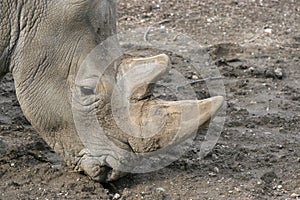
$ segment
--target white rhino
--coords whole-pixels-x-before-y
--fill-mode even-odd
[[[85,59],[93,49],[108,38],[116,34],[116,1],[112,0],[46,0],[42,1],[32,0],[13,1],[9,0],[0,0],[0,78],[10,71],[13,75],[17,98],[26,117],[41,136],[57,153],[63,157],[67,164],[75,169],[83,171],[94,180],[102,182],[115,180],[127,173],[115,167],[119,163],[133,167],[130,156],[139,155],[165,148],[187,138],[214,115],[223,104],[224,98],[219,96],[203,100],[170,102],[157,100],[151,100],[143,97],[147,89],[147,84],[162,74],[168,66],[169,58],[164,54],[148,58],[124,58],[110,66],[105,75],[92,87],[87,87],[83,84],[75,84],[75,78]],[[128,135],[114,119],[114,112],[118,112],[118,106],[114,111],[110,99],[117,84],[119,95],[129,97],[129,115],[120,112],[118,121],[130,122],[134,133]],[[102,131],[93,130],[86,123],[87,137],[95,140],[86,139],[79,134],[73,118],[80,116],[81,111],[85,113],[96,113],[99,126]],[[72,91],[76,91],[88,99],[92,96],[93,101],[86,104],[81,102],[73,103]],[[190,112],[199,109],[199,114],[193,118],[182,120],[181,115],[183,110]],[[153,129],[157,129],[157,134],[140,137],[145,130]],[[128,157],[121,154],[110,147],[115,145],[126,152],[130,152]],[[186,127],[179,131],[179,125]],[[100,72],[104,66],[99,65]],[[106,59],[100,55],[98,59]],[[141,70],[141,66],[146,68]],[[74,114],[75,109],[78,113]]]

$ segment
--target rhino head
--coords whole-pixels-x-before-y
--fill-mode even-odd
[[[152,100],[145,97],[149,83],[154,81],[167,71],[169,60],[168,56],[164,54],[146,58],[130,57],[120,58],[115,62],[102,65],[107,58],[102,54],[93,50],[116,33],[116,1],[110,0],[60,0],[58,1],[15,1],[11,3],[5,0],[1,11],[2,25],[1,41],[9,41],[2,44],[6,47],[1,50],[0,75],[9,71],[13,73],[17,97],[25,116],[46,142],[60,155],[64,158],[67,164],[75,169],[83,171],[93,179],[101,182],[115,180],[129,172],[138,164],[137,160],[147,157],[148,153],[163,149],[187,139],[199,129],[203,124],[211,119],[222,106],[224,98],[219,96],[203,100],[170,101]],[[111,52],[117,49],[110,46],[119,44],[115,41],[107,44]],[[182,118],[183,113],[188,113],[187,117]],[[93,54],[93,59],[86,58]],[[12,24],[6,28],[5,24]]]

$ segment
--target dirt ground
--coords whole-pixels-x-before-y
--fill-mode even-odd
[[[118,11],[119,19],[118,26],[120,31],[128,30],[140,27],[157,27],[161,29],[172,29],[190,36],[208,51],[221,74],[225,85],[227,106],[225,125],[218,143],[210,154],[203,160],[195,160],[202,137],[196,137],[193,147],[182,158],[161,170],[145,174],[133,174],[113,183],[102,185],[92,181],[84,175],[72,172],[40,138],[23,116],[15,96],[15,92],[11,76],[7,75],[0,84],[0,199],[147,199],[300,199],[300,54],[300,0],[225,0],[217,1],[207,0],[203,1],[195,0],[120,0]],[[196,79],[201,76],[188,67],[188,61],[182,61],[173,54],[171,63],[175,69],[184,70],[187,79]],[[204,92],[205,84],[200,82],[192,85],[199,98],[208,95]]]

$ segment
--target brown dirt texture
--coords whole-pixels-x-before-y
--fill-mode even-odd
[[[23,115],[15,95],[15,91],[11,75],[7,75],[0,83],[0,199],[148,199],[168,200],[179,199],[300,199],[300,0],[222,0],[218,1],[206,0],[202,1],[196,0],[120,0],[118,6],[118,27],[120,32],[141,27],[148,29],[150,38],[151,28],[170,29],[193,38],[208,52],[221,74],[226,91],[226,121],[218,142],[211,153],[202,160],[197,159],[201,136],[195,138],[194,145],[179,159],[166,168],[146,174],[131,174],[113,183],[101,184],[90,180],[87,176],[71,171],[61,160],[44,142],[32,128]],[[170,55],[172,67],[183,74],[187,80],[197,80],[202,75],[189,66],[189,61],[176,55]],[[202,81],[191,84],[200,99],[209,96]],[[164,94],[167,99],[168,95],[158,87],[156,92]],[[181,40],[180,35],[173,40]]]

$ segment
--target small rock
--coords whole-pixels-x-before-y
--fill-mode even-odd
[[[113,196],[113,200],[118,200],[121,196],[121,195],[117,193]]]
[[[300,194],[294,193],[293,193],[289,196],[292,198],[296,198],[300,197]]]
[[[159,192],[163,192],[164,194],[165,190],[165,189],[161,187],[155,189],[157,190],[155,191]]]
[[[212,172],[211,173],[210,171],[209,176],[214,177],[216,176],[216,174]]]
[[[278,185],[277,187],[278,189],[282,189],[282,185]]]
[[[262,184],[262,181],[258,181],[257,184],[260,185]]]
[[[192,78],[192,80],[199,80],[199,77],[197,75],[193,75]]]
[[[224,182],[224,177],[223,177],[216,182],[221,183],[223,180]]]
[[[166,195],[166,190],[164,188],[160,187],[158,188],[156,188],[156,193],[154,197],[156,198],[154,199],[161,200],[165,199]]]
[[[283,76],[283,69],[281,68],[276,68],[274,72],[277,78],[281,79]]]
[[[214,167],[213,171],[216,173],[219,173],[219,168],[218,167]]]
[[[192,78],[192,80],[199,80],[199,77],[197,75],[193,75]]]
[[[285,147],[282,145],[278,144],[277,147],[279,149],[283,149]]]
[[[207,21],[208,23],[212,23],[214,21],[210,18],[208,18]]]
[[[274,31],[270,28],[266,28],[264,31],[265,33],[272,34],[272,31]]]
[[[248,70],[251,72],[254,72],[255,70],[255,68],[254,67],[250,67]]]

